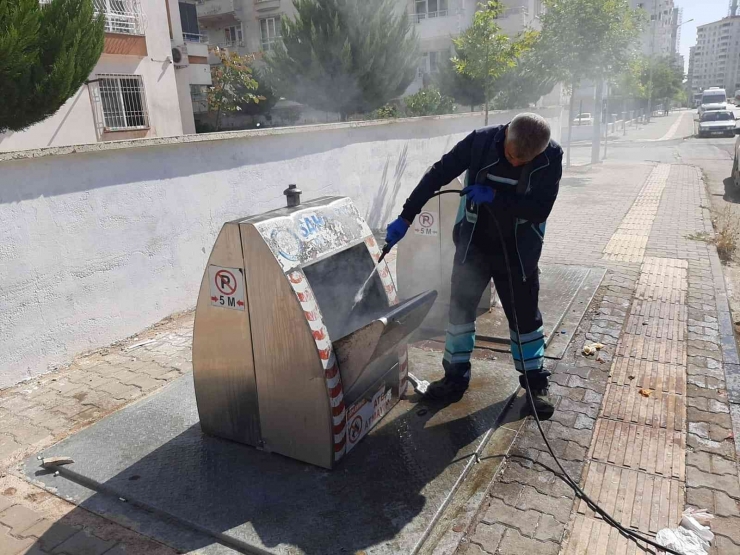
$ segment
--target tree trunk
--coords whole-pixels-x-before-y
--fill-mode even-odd
[[[606,102],[606,106],[605,110],[606,114],[606,124],[605,135],[604,150],[604,154],[603,159],[607,159],[608,145],[608,136],[610,116],[609,111],[609,88],[607,85]],[[616,127],[616,122],[615,125]]]
[[[485,101],[485,105],[484,109],[485,113],[484,126],[488,127],[489,117],[489,102],[487,97]]]
[[[571,162],[571,141],[572,137],[573,117],[573,113],[575,102],[575,92],[577,84],[576,80],[574,79],[571,84],[571,95],[569,109],[568,133],[567,137],[566,148],[567,152],[566,167],[570,168]]]
[[[220,129],[221,106],[219,103],[219,107],[217,111],[215,126],[215,130],[217,133]]]
[[[603,89],[603,80],[599,78],[596,84],[594,116],[594,126],[592,140],[591,163],[595,164],[599,162],[600,144],[600,140],[602,113]]]

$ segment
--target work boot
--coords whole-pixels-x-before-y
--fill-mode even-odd
[[[527,390],[527,406],[531,409],[529,398],[531,395],[537,416],[540,421],[549,420],[554,413],[555,408],[553,403],[549,396],[547,387],[544,388]]]
[[[425,399],[436,401],[446,401],[455,402],[460,400],[470,384],[468,380],[455,379],[446,377],[430,384],[424,396]]]
[[[547,370],[541,369],[527,372],[527,380],[523,374],[519,376],[520,385],[527,391],[527,396],[530,397],[530,390],[536,412],[539,420],[547,420],[551,418],[555,410],[554,405],[548,394],[548,378],[551,373]],[[527,399],[527,408],[531,409],[529,399]]]

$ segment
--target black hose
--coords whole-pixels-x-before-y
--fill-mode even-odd
[[[543,429],[535,408],[533,396],[528,392],[527,396],[532,414],[549,453],[556,463],[561,473],[560,478],[573,489],[577,497],[583,500],[595,512],[602,516],[605,522],[617,529],[621,534],[636,543],[640,541],[673,555],[685,555],[677,551],[659,544],[643,536],[639,533],[625,528],[588,496],[578,484],[566,471],[555,454]],[[514,298],[513,277],[507,249],[503,237],[500,225],[491,207],[486,204],[482,204],[495,223],[500,240],[507,272],[509,291],[512,307],[513,325],[516,336],[516,342],[520,360],[524,361],[523,349],[520,338],[517,311]],[[432,197],[455,193],[462,197],[461,190],[445,190],[436,192]],[[523,373],[527,391],[530,391],[527,373],[525,370]]]

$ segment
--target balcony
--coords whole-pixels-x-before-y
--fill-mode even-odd
[[[425,20],[446,17],[449,15],[449,10],[443,10],[434,12],[415,13],[411,13],[410,16],[412,20],[415,24],[418,24]]]
[[[237,20],[241,20],[240,12],[237,8],[234,0],[199,0],[196,6],[197,14],[198,19],[210,20],[221,19],[232,17]]]
[[[183,37],[184,41],[193,43],[197,43],[208,44],[208,36],[203,34],[187,33],[183,32]]]
[[[279,9],[281,4],[280,0],[256,0],[254,3],[254,7],[257,12],[271,11]]]
[[[448,10],[442,10],[433,12],[413,13],[409,14],[410,19],[416,26],[420,39],[424,40],[426,39],[456,36],[459,34],[458,25],[458,19],[455,17],[449,17],[455,13]]]
[[[105,32],[107,33],[144,36],[144,15],[138,0],[94,0],[94,7],[96,12],[104,14],[105,20]]]

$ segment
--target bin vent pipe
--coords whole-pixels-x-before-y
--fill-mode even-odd
[[[302,191],[294,184],[290,184],[287,189],[282,192],[287,198],[287,207],[294,207],[300,205],[300,198]]]

